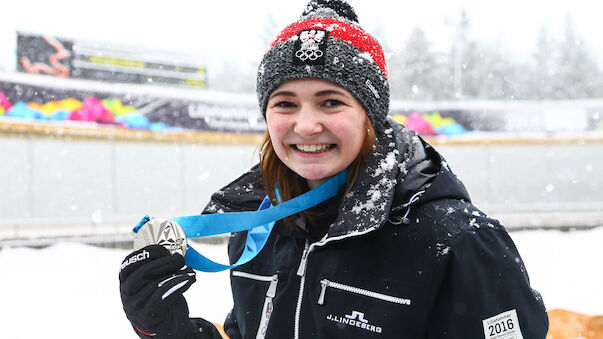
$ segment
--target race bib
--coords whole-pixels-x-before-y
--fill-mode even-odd
[[[523,339],[517,315],[516,309],[513,309],[483,320],[483,326],[485,337],[485,339]]]

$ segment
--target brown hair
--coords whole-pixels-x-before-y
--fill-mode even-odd
[[[260,164],[262,172],[264,187],[266,192],[273,204],[278,202],[275,186],[279,186],[280,199],[284,202],[302,194],[308,190],[306,181],[285,165],[278,157],[274,150],[268,129],[267,129],[260,147]],[[350,192],[360,171],[361,166],[372,153],[376,142],[376,135],[370,119],[366,119],[366,128],[367,132],[357,157],[353,160],[348,169],[347,179],[344,196]],[[302,215],[311,220],[319,216],[310,209],[297,214]],[[285,217],[285,223],[289,226],[294,227],[295,216]]]

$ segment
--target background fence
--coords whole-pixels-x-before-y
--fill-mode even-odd
[[[107,239],[125,236],[132,225],[147,213],[157,217],[169,217],[199,213],[213,192],[237,177],[257,161],[256,136],[221,135],[219,143],[209,134],[131,132],[114,135],[111,129],[68,128],[63,125],[32,125],[2,122],[0,126],[0,188],[0,241],[27,241],[69,236],[92,237]],[[478,137],[474,135],[454,138],[429,139],[444,156],[453,170],[465,183],[475,204],[484,211],[498,218],[510,228],[527,227],[590,227],[603,224],[603,135],[582,133],[578,135],[527,135]]]

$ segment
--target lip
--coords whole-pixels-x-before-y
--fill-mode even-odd
[[[333,143],[319,143],[305,144],[300,143],[298,144],[290,144],[289,147],[294,153],[305,157],[319,157],[330,153],[335,150],[338,146],[337,144]],[[335,146],[333,146],[324,150],[320,152],[305,152],[300,150],[295,146],[298,145],[310,146],[313,145],[325,145],[323,144],[333,145]]]

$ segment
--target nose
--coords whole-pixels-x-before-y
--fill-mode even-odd
[[[303,137],[311,137],[318,134],[322,132],[324,127],[320,118],[320,113],[316,112],[310,108],[304,108],[296,114],[296,119],[294,128],[294,132]]]

